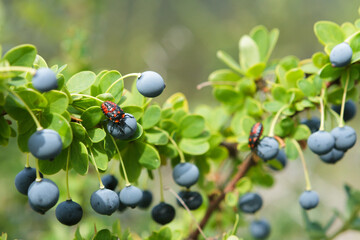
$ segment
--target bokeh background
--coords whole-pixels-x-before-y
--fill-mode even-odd
[[[212,98],[210,88],[197,91],[196,85],[206,80],[211,72],[224,66],[216,57],[216,51],[221,49],[231,54],[236,59],[238,55],[238,42],[241,36],[249,32],[253,26],[264,24],[268,29],[279,28],[280,38],[271,58],[295,55],[302,59],[310,57],[313,53],[322,49],[313,32],[313,24],[320,20],[329,20],[339,23],[355,20],[358,16],[359,0],[220,0],[184,0],[180,1],[170,0],[24,0],[1,0],[0,5],[0,42],[4,52],[17,44],[30,43],[36,46],[39,54],[51,64],[68,64],[67,74],[87,69],[97,72],[103,69],[118,69],[122,74],[152,70],[159,72],[165,79],[167,86],[166,90],[156,101],[161,102],[174,93],[179,91],[184,93],[188,98],[192,109],[203,103],[215,106],[219,104]],[[69,228],[58,223],[54,215],[54,208],[43,217],[35,213],[29,208],[26,197],[16,192],[13,182],[16,174],[23,168],[26,156],[17,149],[16,141],[12,140],[7,147],[0,147],[0,232],[7,232],[10,239],[73,239],[76,227]],[[288,239],[307,239],[297,198],[303,190],[304,180],[300,160],[290,162],[285,171],[275,173],[276,183],[271,189],[256,188],[263,196],[265,203],[259,215],[270,220],[272,227],[271,240]],[[321,205],[310,213],[310,218],[324,222],[331,217],[333,208],[345,210],[345,196],[342,185],[346,182],[360,189],[360,178],[359,143],[345,157],[342,161],[333,166],[325,165],[311,153],[306,153],[314,188],[321,197]],[[160,228],[150,220],[150,211],[128,210],[121,214],[117,213],[110,217],[104,217],[94,214],[89,203],[90,194],[97,188],[97,179],[92,171],[87,177],[71,175],[70,184],[73,199],[83,205],[85,218],[80,225],[80,232],[87,238],[92,235],[95,222],[98,229],[109,228],[116,219],[120,219],[121,224],[124,229],[128,227],[141,236],[148,236],[150,229]],[[62,193],[60,201],[65,200],[65,174],[60,173],[51,178],[59,185]],[[188,216],[183,211],[177,210],[178,216],[172,226],[181,228]],[[350,231],[336,239],[352,240],[360,239],[360,234]],[[146,188],[157,187],[157,181],[147,183],[147,178],[142,178],[139,182],[140,187]],[[240,227],[238,235],[250,239],[246,225]],[[358,129],[359,116],[348,124]],[[163,169],[164,176],[170,178],[170,169]],[[202,214],[203,209],[194,214],[199,218]],[[167,193],[170,202],[175,202],[171,195]],[[155,202],[160,200],[155,190]],[[169,185],[176,188],[170,179]],[[341,222],[336,222],[334,229]]]

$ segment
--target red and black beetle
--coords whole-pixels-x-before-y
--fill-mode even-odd
[[[103,112],[109,119],[111,121],[115,123],[119,123],[125,116],[125,112],[115,103],[110,101],[106,101],[102,103],[101,108]]]
[[[249,135],[248,146],[253,150],[257,147],[258,143],[263,131],[263,127],[262,123],[258,122],[259,123],[255,123],[252,127]]]

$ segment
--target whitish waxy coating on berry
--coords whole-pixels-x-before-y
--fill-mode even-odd
[[[185,204],[190,210],[195,210],[199,208],[202,205],[203,201],[201,194],[195,191],[180,191],[178,194]],[[177,203],[180,207],[184,208],[184,207],[178,199],[177,198]]]
[[[131,208],[135,208],[141,200],[143,195],[143,191],[138,188],[134,186],[130,185],[131,186],[127,186],[120,191],[119,196],[121,202],[127,206],[130,206]]]
[[[319,197],[317,193],[314,191],[304,191],[301,195],[299,199],[299,202],[302,208],[306,210],[309,210],[314,208],[318,205],[319,201]]]
[[[337,127],[335,128],[330,132],[331,134],[335,139],[335,148],[339,150],[346,151],[352,147],[353,147],[356,142],[357,138],[357,135],[355,131],[352,127],[348,126],[343,126],[345,127]]]
[[[137,129],[137,123],[135,118],[131,114],[127,113],[126,113],[124,119],[118,123],[115,123],[111,121],[108,122],[107,127],[108,132],[114,137],[119,139],[124,140],[131,138],[135,133]]]
[[[198,181],[199,175],[199,170],[196,165],[186,162],[185,163],[181,163],[177,164],[173,170],[173,171],[172,175],[174,180],[178,185],[183,186],[188,188],[193,185]]]
[[[335,148],[334,148],[329,152],[325,154],[321,155],[320,154],[320,159],[324,162],[326,163],[333,164],[337,162],[342,159],[344,155],[344,151],[338,150]]]
[[[152,219],[156,222],[160,224],[164,225],[170,222],[174,219],[175,215],[175,211],[174,207],[169,204],[162,202],[161,201],[158,205],[154,206],[151,212]]]
[[[30,186],[28,190],[28,199],[30,204],[34,209],[34,210],[45,213],[48,210],[54,206],[57,202],[59,198],[59,190],[57,186],[54,182],[49,179],[44,178],[40,181],[34,181]]]
[[[39,68],[36,72],[32,79],[32,84],[34,87],[36,89],[41,92],[46,92],[58,88],[58,84],[57,79],[55,74],[51,69],[47,68]]]
[[[104,188],[105,189],[100,189],[96,191],[91,195],[90,202],[93,209],[98,213],[104,215],[110,215],[116,211],[118,209],[119,205],[119,199],[118,195],[114,191]]]
[[[330,55],[330,61],[333,67],[343,67],[349,64],[350,64],[353,52],[349,44],[345,42],[344,42],[337,45],[331,50]]]
[[[250,227],[250,232],[252,236],[256,239],[265,239],[270,235],[271,229],[270,224],[264,219],[260,219],[262,220],[255,220],[251,222]]]
[[[56,213],[56,217],[58,221],[65,225],[70,226],[74,225],[80,222],[81,218],[82,220],[83,212],[82,207],[77,203],[71,200],[67,200],[57,205],[55,213]]]
[[[35,182],[36,176],[36,168],[26,167],[16,175],[15,180],[15,185],[18,191],[23,194],[26,195],[27,195],[29,186],[31,185],[34,180]],[[43,176],[40,172],[40,176],[43,177]]]
[[[265,161],[275,158],[277,156],[279,149],[279,145],[276,139],[272,137],[264,137],[260,142],[257,147],[257,155]]]
[[[327,153],[331,151],[335,144],[335,140],[333,136],[328,132],[324,131],[318,131],[312,134],[311,134],[307,141],[308,146],[315,154],[322,155]]]
[[[259,194],[255,193],[247,193],[240,198],[239,199],[238,204],[238,208],[242,211],[246,213],[254,213],[258,211],[262,206],[263,202],[261,197]]]
[[[349,100],[345,102],[344,111],[343,120],[346,122],[354,118],[356,114],[357,109],[356,104],[351,100]],[[336,112],[339,114],[340,114],[341,109],[341,105],[333,105],[331,108]]]
[[[32,134],[28,141],[28,147],[31,153],[37,158],[43,160],[50,160],[55,158],[61,152],[63,144],[59,134],[55,131],[50,129],[43,129]]]
[[[140,74],[142,75],[137,79],[136,85],[137,89],[143,96],[148,97],[156,97],[158,96],[162,93],[165,88],[165,84],[163,79],[158,73],[151,71],[146,71]]]

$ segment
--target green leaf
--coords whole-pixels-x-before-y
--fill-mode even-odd
[[[84,239],[81,235],[80,231],[79,226],[78,226],[75,233],[75,237],[74,240],[84,240]]]
[[[71,128],[73,133],[73,137],[76,138],[81,141],[85,139],[87,132],[86,134],[86,130],[81,124],[73,122],[70,122]]]
[[[61,138],[63,145],[63,149],[67,148],[71,143],[73,139],[72,130],[70,124],[64,117],[59,114],[55,113],[44,113],[41,117],[40,121],[43,127],[46,128],[54,130],[58,132]]]
[[[160,165],[160,157],[158,151],[153,147],[149,144],[144,143],[140,142],[135,142],[135,146],[137,150],[137,151],[136,155],[134,152],[135,158],[138,158],[139,163],[146,168],[150,170],[152,170],[157,169]]]
[[[171,133],[175,130],[178,129],[178,124],[174,121],[169,119],[165,119],[160,122],[160,128],[161,128],[165,130],[169,133]]]
[[[93,143],[97,143],[105,139],[106,134],[104,130],[100,128],[93,128],[88,130],[88,134],[90,138]]]
[[[93,240],[112,240],[111,232],[107,229],[103,229],[98,232],[97,233],[94,238]]]
[[[221,146],[217,146],[211,149],[211,145],[210,147],[210,151],[207,153],[207,157],[214,161],[220,161],[224,160],[229,156],[228,151],[225,147]]]
[[[84,111],[82,115],[81,114],[82,124],[83,126],[88,129],[95,127],[103,118],[104,116],[102,111],[100,107],[96,106],[93,106]]]
[[[81,175],[85,175],[88,171],[89,164],[89,160],[88,155],[89,155],[88,151],[86,147],[83,143],[79,141],[74,139],[70,147],[70,159],[71,165],[75,171]]]
[[[261,26],[257,26],[251,30],[250,35],[250,36],[255,42],[258,47],[259,51],[260,61],[264,61],[265,63],[267,55],[269,46],[269,40],[268,31],[264,26],[260,25]]]
[[[186,138],[184,138],[180,140],[179,146],[181,150],[185,153],[192,155],[201,155],[205,153],[209,150],[209,146],[210,147],[208,142],[203,140],[203,139],[198,140],[200,139]]]
[[[161,108],[157,105],[152,105],[146,109],[142,118],[142,125],[145,130],[150,128],[154,126],[160,121],[161,113]]]
[[[32,121],[27,121],[27,119],[23,119],[22,121],[18,121],[18,135],[19,133],[17,140],[19,148],[22,152],[29,152],[28,145],[28,141],[30,137],[36,130],[36,126],[34,122]]]
[[[343,68],[336,68],[331,66],[331,63],[329,63],[325,65],[324,66],[320,71],[320,77],[323,78],[324,78],[329,81],[335,80],[339,78],[343,70]]]
[[[0,127],[1,131],[0,132],[0,136],[2,136],[4,138],[9,138],[11,133],[11,130],[9,125],[6,119],[2,116],[0,116]]]
[[[172,235],[171,229],[168,227],[162,227],[158,232],[154,231],[152,233],[147,240],[173,240]]]
[[[231,122],[231,127],[233,132],[237,135],[244,134],[248,134],[250,131],[252,127],[256,122],[255,119],[247,115],[244,115],[243,112],[239,112],[236,112]]]
[[[186,112],[188,112],[188,102],[184,94],[182,93],[175,93],[167,99],[163,106],[163,108],[171,108],[175,110],[178,109],[182,109]]]
[[[339,26],[335,23],[328,21],[318,21],[314,26],[315,35],[316,35],[320,43],[324,45],[333,44],[334,45],[341,43],[345,40],[345,36],[343,32]]]
[[[266,67],[266,64],[262,62],[260,63],[258,63],[248,68],[248,70],[246,72],[246,76],[248,76],[256,79],[260,77],[261,77],[262,74]]]
[[[240,39],[239,46],[240,53],[239,57],[240,61],[240,65],[242,69],[248,69],[254,65],[260,62],[260,54],[259,49],[255,42],[252,38],[247,35],[245,35]]]
[[[36,55],[36,57],[33,64],[35,68],[48,68],[48,66],[46,62],[40,55]]]
[[[274,98],[276,100],[280,102],[287,103],[289,102],[290,97],[287,93],[287,89],[283,86],[279,84],[274,84],[271,90],[272,95]]]
[[[240,80],[240,76],[236,73],[231,70],[227,69],[219,69],[221,70],[217,70],[211,73],[208,78],[208,81],[213,82],[221,82],[228,81],[235,82]]]
[[[231,69],[241,74],[245,75],[239,64],[233,59],[230,55],[223,51],[217,51],[216,57],[217,56],[218,60],[219,59],[226,65]]]
[[[251,116],[256,117],[260,117],[263,113],[261,103],[257,100],[253,98],[249,97],[247,97],[245,104],[246,110],[247,108],[247,113]]]
[[[29,89],[25,89],[21,90],[18,92],[17,93],[21,98],[28,106],[31,110],[41,110],[45,108],[48,104],[48,102],[44,96],[38,92],[32,89],[28,88]],[[22,102],[18,100],[23,109],[25,109],[25,108]]]
[[[340,79],[342,87],[345,88],[346,82],[348,78],[348,82],[347,91],[351,90],[354,86],[355,85],[355,81],[358,80],[359,76],[359,71],[353,67],[348,70],[343,72]]]
[[[280,110],[285,104],[285,103],[280,102],[276,101],[272,101],[270,102],[264,102],[263,107],[266,111],[275,113],[276,112]]]
[[[243,103],[243,97],[241,93],[235,90],[234,89],[233,87],[229,86],[218,86],[213,89],[213,93],[216,99],[221,102],[223,103],[230,104],[239,104]]]
[[[19,66],[32,67],[33,64],[35,60],[37,53],[35,46],[28,44],[23,44],[25,45],[20,45],[13,48],[6,52],[4,56],[3,57],[4,60],[7,60],[10,65],[15,66]]]
[[[298,68],[294,68],[296,69],[292,69],[286,72],[285,77],[287,85],[285,85],[289,88],[292,88],[297,87],[297,81],[304,78],[305,76],[305,75],[302,69]]]
[[[66,94],[60,91],[52,90],[53,91],[46,92],[43,94],[46,99],[47,99],[48,105],[46,109],[48,112],[61,114],[67,109],[69,102],[68,98]]]
[[[120,78],[121,78],[121,74],[117,71],[113,70],[106,73],[101,77],[99,84],[99,89],[100,93],[109,93],[115,98],[114,102],[118,104],[119,103],[122,96],[123,91],[124,87],[124,81],[122,80],[118,82],[109,90],[109,88],[114,82]]]
[[[229,115],[224,108],[220,107],[218,107],[214,108],[206,105],[200,105],[195,109],[195,113],[199,115],[203,116],[204,119],[206,119],[205,123],[207,127],[210,131],[215,132],[219,131],[229,119]]]
[[[130,182],[135,182],[141,174],[142,166],[139,162],[140,154],[137,148],[137,146],[136,142],[132,142],[128,144],[128,145],[122,152],[122,157],[125,167],[128,178]],[[122,175],[123,174],[122,169],[120,164],[119,169]]]
[[[299,81],[298,79],[297,85],[302,92],[307,96],[316,96],[317,94],[316,88],[314,86],[311,80],[309,79],[300,79]]]
[[[225,204],[230,207],[234,207],[238,204],[237,203],[238,198],[236,194],[232,192],[228,192],[227,194],[226,192],[225,199]]]
[[[82,71],[72,76],[66,83],[67,88],[70,93],[77,93],[82,92],[90,88],[93,83],[95,82],[96,76],[93,72],[89,71]]]
[[[166,145],[168,142],[168,134],[166,131],[159,129],[147,129],[145,133],[146,141],[151,144],[158,145]]]
[[[293,135],[293,138],[296,140],[306,140],[311,134],[311,132],[309,128],[305,125],[301,125],[303,124],[297,126]]]
[[[272,52],[275,47],[276,44],[279,36],[279,30],[277,29],[272,29],[269,35],[269,45],[267,55],[265,59],[264,58],[265,63],[269,59]]]
[[[56,158],[51,161],[49,160],[39,160],[39,168],[42,173],[47,175],[51,175],[56,173],[63,169],[65,169],[66,165],[68,149],[63,149],[59,155],[55,157]]]
[[[205,127],[205,120],[202,116],[198,115],[189,115],[181,119],[180,126],[181,135],[186,138],[192,138],[197,136],[201,134],[203,131]]]
[[[122,109],[125,111],[123,112],[129,113],[133,115],[135,119],[139,120],[142,116],[144,112],[143,108],[138,106],[124,106]]]
[[[256,82],[252,79],[244,78],[243,77],[238,85],[238,88],[240,92],[241,92],[245,95],[252,96],[256,93],[256,87],[257,89]]]
[[[251,179],[247,177],[244,177],[242,178],[237,182],[235,188],[236,186],[236,191],[240,194],[244,194],[250,191],[251,191],[252,187],[252,183]]]
[[[321,68],[326,64],[329,63],[329,56],[321,52],[318,52],[312,55],[312,61],[316,67]]]
[[[286,155],[290,160],[294,160],[298,158],[298,153],[297,149],[295,145],[291,139],[292,138],[285,138],[285,145],[286,143],[285,151]]]

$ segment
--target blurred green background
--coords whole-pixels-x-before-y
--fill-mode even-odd
[[[196,85],[207,80],[208,75],[216,69],[224,67],[216,57],[216,50],[224,50],[237,59],[239,38],[250,31],[252,27],[261,24],[270,29],[279,27],[280,37],[272,58],[294,55],[302,59],[310,57],[313,53],[322,49],[313,32],[313,24],[320,20],[329,20],[339,23],[355,20],[358,16],[359,0],[225,0],[181,0],[121,0],[1,0],[0,5],[0,43],[5,51],[18,44],[29,43],[36,45],[39,54],[51,64],[68,64],[68,74],[87,69],[97,72],[103,69],[118,69],[122,74],[152,70],[159,72],[165,79],[167,87],[163,95],[155,100],[161,102],[174,93],[180,91],[188,97],[192,110],[200,103],[216,105],[210,89],[196,90]],[[54,215],[54,208],[43,216],[36,214],[29,208],[26,198],[17,192],[13,183],[16,173],[23,168],[26,156],[17,149],[16,141],[12,140],[8,147],[0,147],[0,231],[8,232],[10,239],[72,239],[76,227],[69,228],[58,223]],[[263,195],[265,204],[259,216],[269,219],[272,225],[272,234],[270,239],[306,239],[300,209],[296,201],[304,186],[303,172],[299,160],[290,163],[286,170],[276,174],[276,185],[269,189],[256,188]],[[360,166],[358,159],[358,143],[337,166],[324,165],[312,153],[306,154],[314,187],[321,197],[321,205],[309,213],[312,218],[324,221],[330,217],[332,208],[344,209],[345,196],[342,189],[343,182],[347,182],[360,189],[358,170]],[[96,215],[92,210],[89,203],[90,194],[98,187],[96,178],[91,171],[87,177],[71,175],[71,191],[74,199],[83,205],[85,218],[80,224],[81,233],[85,236],[91,236],[95,222],[98,229],[105,227],[110,228],[115,219],[120,219],[122,227],[128,227],[142,236],[148,236],[150,229],[160,228],[150,220],[150,211],[127,210],[123,213],[107,217]],[[60,173],[51,178],[59,185],[62,193],[60,201],[65,200],[65,173]],[[188,216],[178,209],[176,221],[171,224],[176,229],[187,223]],[[360,234],[353,232],[341,235],[338,239],[360,239]],[[246,224],[239,229],[239,236],[249,237]],[[358,127],[358,117],[350,122],[349,126]],[[165,176],[170,177],[170,169],[162,169]],[[140,181],[139,186],[145,188],[146,177]],[[166,197],[174,203],[173,197],[167,192]],[[159,202],[159,196],[155,188],[155,200]],[[157,187],[156,179],[148,185]],[[196,216],[200,217],[204,209],[197,211]],[[177,189],[171,179],[169,185]],[[214,229],[218,233],[225,229]]]

